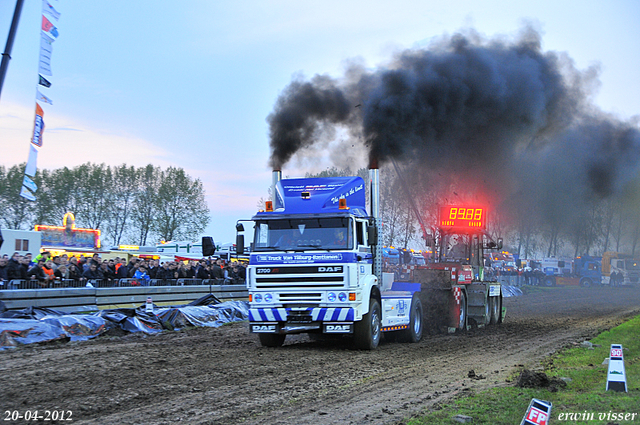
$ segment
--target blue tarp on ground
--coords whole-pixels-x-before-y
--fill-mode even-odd
[[[154,308],[154,312],[146,312],[144,306],[134,309],[123,309],[103,310],[94,314],[68,314],[54,310],[30,307],[19,311],[6,311],[0,314],[0,350],[11,348],[27,344],[60,341],[74,341],[87,340],[103,334],[114,327],[129,332],[143,332],[149,334],[160,332],[166,329],[176,330],[191,326],[217,327],[229,322],[248,320],[248,304],[242,301],[230,301],[209,305],[212,300],[203,298],[202,305],[190,305],[166,308]]]
[[[503,297],[511,297],[524,295],[521,289],[515,286],[507,285],[502,285],[502,289]]]

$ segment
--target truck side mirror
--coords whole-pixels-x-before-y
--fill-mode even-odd
[[[240,234],[238,234],[236,238],[236,254],[239,255],[243,255],[244,253],[244,235]]]
[[[215,244],[212,238],[213,237],[206,236],[202,238],[202,252],[204,257],[213,256],[215,253]]]
[[[367,227],[368,241],[369,245],[378,245],[378,231],[377,226],[371,225]]]
[[[497,243],[497,249],[499,250],[503,248],[503,240],[502,238],[498,238]]]

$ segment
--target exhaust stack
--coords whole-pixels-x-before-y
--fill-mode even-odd
[[[374,219],[374,225],[376,226],[378,235],[378,243],[375,248],[373,266],[373,272],[381,282],[382,264],[382,245],[380,242],[380,238],[382,234],[380,224],[380,188],[378,162],[376,157],[371,157],[369,167],[370,201],[370,209],[371,214]]]
[[[273,201],[274,207],[275,209],[276,193],[276,188],[277,184],[282,178],[282,174],[281,170],[276,169],[272,171],[272,175],[271,196],[271,200]]]

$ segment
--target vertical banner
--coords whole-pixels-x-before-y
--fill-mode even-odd
[[[38,101],[52,105],[52,100],[44,93],[39,90],[41,85],[44,89],[51,87],[51,82],[43,76],[52,76],[51,65],[51,59],[53,47],[53,43],[59,35],[58,29],[51,20],[58,21],[60,17],[60,13],[54,8],[48,0],[42,0],[41,32],[39,58],[38,75],[38,82],[36,86],[36,107],[33,132],[31,140],[28,160],[25,169],[23,183],[20,193],[21,196],[28,200],[32,201],[36,200],[35,192],[37,191],[37,186],[31,178],[35,176],[37,169],[37,162],[38,148],[42,146],[43,140],[43,134],[45,126],[44,121],[44,112]]]
[[[35,176],[36,172],[36,166],[38,151],[33,145],[30,145],[30,149],[29,153],[28,160],[25,170],[26,175],[31,177]]]
[[[41,36],[40,50],[39,57],[39,73],[45,75],[52,76],[51,65],[52,46],[53,40],[43,33]]]
[[[34,122],[34,127],[31,142],[34,145],[41,147],[43,142],[44,121],[43,117],[44,113],[40,106],[36,101],[36,110]]]

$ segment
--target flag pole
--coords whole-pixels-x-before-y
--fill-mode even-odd
[[[9,62],[14,39],[16,33],[21,12],[24,0],[17,0],[15,10],[6,44],[4,53],[2,53],[2,60],[0,64],[0,96],[1,94],[3,85],[5,77]]]

